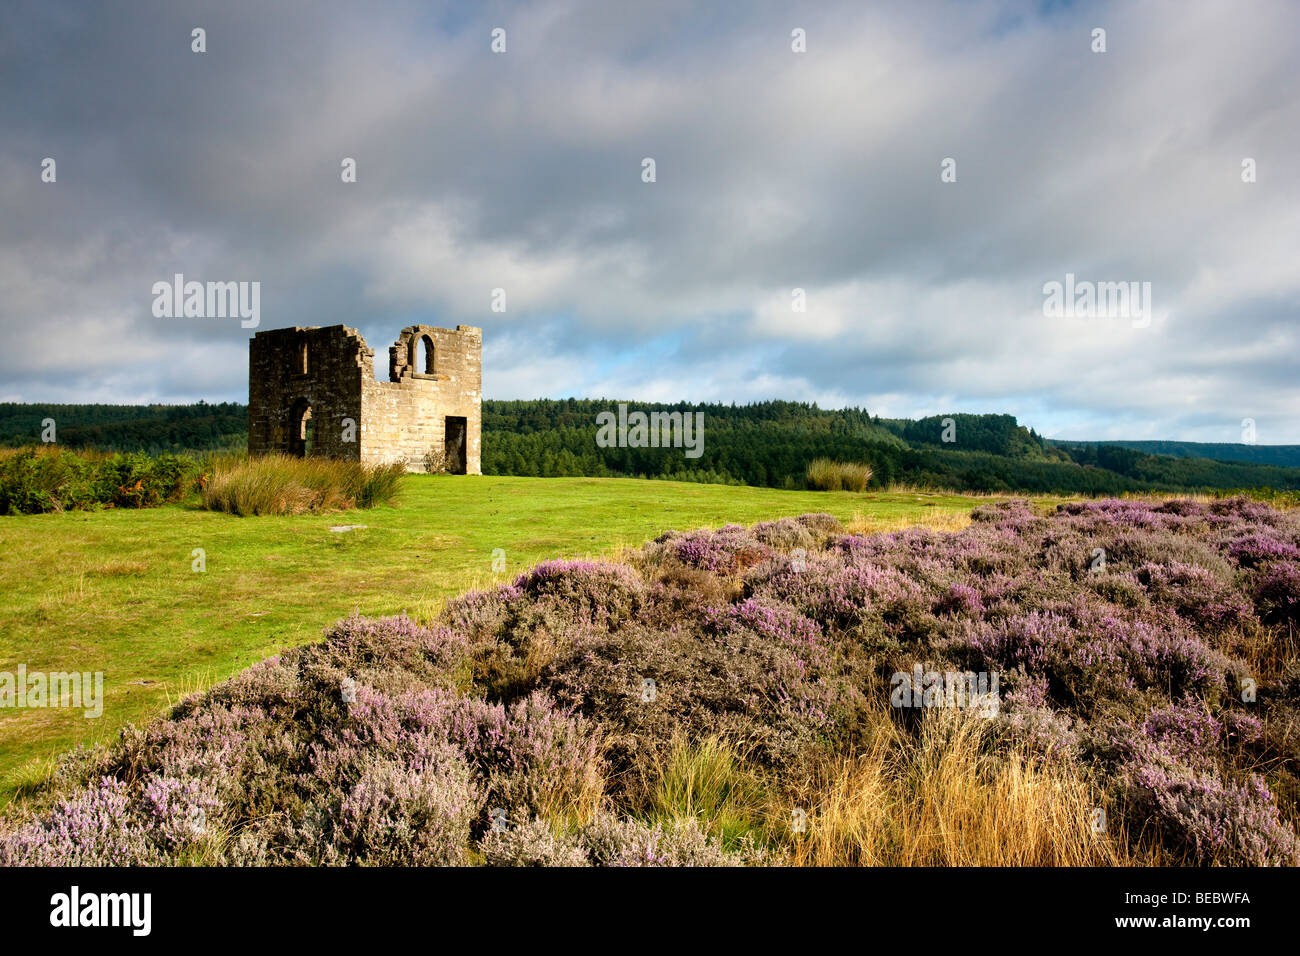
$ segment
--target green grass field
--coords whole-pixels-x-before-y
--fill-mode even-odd
[[[399,505],[321,515],[241,518],[184,505],[0,518],[0,671],[103,671],[104,716],[91,720],[73,708],[0,709],[0,805],[45,777],[55,755],[80,743],[111,739],[127,722],[144,723],[186,693],[204,688],[283,648],[319,639],[323,628],[355,610],[370,616],[408,612],[427,619],[453,594],[502,581],[546,558],[607,555],[639,544],[664,530],[742,523],[823,510],[864,530],[959,520],[981,499],[949,494],[807,492],[627,479],[407,476]],[[505,551],[506,570],[492,572],[493,550]],[[193,571],[193,549],[206,554],[206,572]],[[331,526],[362,524],[364,529],[331,533]]]

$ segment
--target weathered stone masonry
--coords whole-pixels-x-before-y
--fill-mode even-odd
[[[357,330],[340,325],[328,327],[297,327],[262,331],[250,339],[249,450],[252,455],[276,452],[293,455],[315,455],[356,460],[369,464],[405,461],[408,471],[426,471],[429,464],[443,462],[449,472],[481,474],[481,329],[462,325],[453,330],[421,325],[406,327],[389,351],[389,381],[375,381],[373,353]]]

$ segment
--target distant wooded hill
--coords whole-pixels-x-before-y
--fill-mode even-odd
[[[41,443],[45,419],[53,419],[57,443],[66,448],[112,451],[181,452],[247,448],[247,406],[236,403],[209,404],[201,402],[190,405],[28,404],[0,403],[0,446],[10,447]]]
[[[1113,441],[1103,443],[1151,454],[1185,458],[1202,458],[1221,461],[1238,461],[1300,468],[1300,445],[1264,445],[1233,443],[1211,443],[1164,441]],[[1064,447],[1071,446],[1096,445],[1096,442],[1049,440],[1050,444]]]
[[[813,404],[777,401],[746,405],[629,403],[630,410],[646,412],[704,412],[704,438],[700,458],[687,458],[682,448],[598,447],[596,415],[617,409],[614,400],[483,401],[483,473],[534,476],[635,476],[776,487],[801,487],[808,462],[820,457],[871,464],[874,487],[903,482],[962,490],[1110,494],[1128,491],[1188,491],[1245,488],[1300,489],[1300,447],[1160,442],[1062,442],[1044,439],[1009,415],[954,414],[913,420],[881,419],[862,409],[823,410]],[[61,446],[116,451],[203,451],[246,447],[246,406],[237,403],[135,406],[25,404],[0,404],[0,443],[11,446],[39,443],[44,418],[54,418]]]

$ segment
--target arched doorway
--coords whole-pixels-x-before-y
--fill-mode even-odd
[[[299,399],[291,408],[288,428],[289,440],[288,454],[297,457],[307,457],[311,455],[314,447],[314,430],[312,406],[306,399]]]

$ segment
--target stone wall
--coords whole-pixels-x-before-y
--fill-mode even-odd
[[[373,378],[373,353],[357,330],[340,325],[328,327],[295,327],[258,332],[250,342],[249,397],[249,454],[300,453],[294,444],[301,430],[302,410],[310,407],[314,455],[356,460],[361,458],[362,384],[365,374]],[[350,429],[345,419],[355,423]]]
[[[372,375],[363,385],[362,461],[372,463],[405,460],[409,470],[423,471],[430,455],[437,459],[445,454],[444,439],[448,416],[465,418],[465,459],[461,464],[467,474],[481,474],[481,328],[459,326],[454,330],[425,326],[406,327],[389,351],[390,382],[375,381]],[[420,348],[422,342],[433,347],[432,372],[427,372]]]
[[[429,460],[444,460],[449,417],[454,437],[462,430],[459,419],[463,419],[463,455],[455,448],[454,461],[468,474],[481,474],[481,329],[464,325],[451,330],[428,326],[408,326],[389,350],[389,381],[375,381],[373,351],[356,330],[339,325],[324,328],[298,327],[258,332],[250,342],[249,453],[309,454],[363,461],[369,464],[405,461],[409,471],[424,471]],[[310,410],[310,449],[303,448],[303,417]],[[422,347],[432,346],[432,363],[425,358]]]

